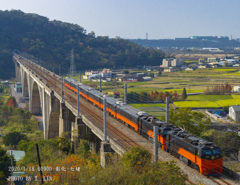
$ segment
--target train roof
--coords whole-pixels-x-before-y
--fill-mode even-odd
[[[107,103],[118,107],[120,109],[126,111],[133,116],[137,118],[144,115],[146,116],[149,115],[145,112],[139,110],[120,101],[101,92],[82,83],[80,83],[76,80],[72,79],[68,77],[66,77],[65,80],[71,83],[77,85],[75,86],[79,85],[80,89],[84,89],[84,90],[89,92],[97,97],[101,98],[104,97],[106,98]]]
[[[211,142],[208,141],[192,134],[190,133],[185,131],[185,130],[175,127],[170,131],[168,133],[169,135],[173,135],[186,142],[189,143],[194,146],[198,148],[209,147],[216,147],[216,145]]]

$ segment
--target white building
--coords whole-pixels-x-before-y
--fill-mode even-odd
[[[184,70],[186,71],[192,71],[196,69],[194,68],[189,67]]]
[[[176,58],[178,59],[170,58],[165,58],[167,59],[163,59],[162,64],[160,67],[171,67],[169,66],[175,67],[184,65],[184,61],[182,59]]]
[[[233,91],[236,92],[240,92],[240,86],[234,86]]]
[[[143,77],[143,80],[146,81],[151,81],[153,79],[150,77]]]
[[[208,58],[207,61],[209,63],[215,63],[216,62],[216,58]]]
[[[111,73],[110,69],[102,69],[104,70],[100,73],[101,75],[101,77],[110,78],[111,77]]]
[[[234,105],[236,106],[231,106],[229,109],[229,117],[233,119],[233,120],[237,122],[240,121],[240,106],[238,105]]]
[[[98,71],[88,70],[85,72],[85,76],[83,76],[83,79],[89,79],[89,77],[93,75],[98,74]]]

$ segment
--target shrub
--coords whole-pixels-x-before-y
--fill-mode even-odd
[[[150,162],[151,158],[151,156],[149,152],[145,149],[135,146],[136,147],[132,147],[129,151],[124,153],[123,156],[123,160],[126,165],[129,166],[133,167],[138,166],[142,166],[142,167],[146,165],[146,164]]]

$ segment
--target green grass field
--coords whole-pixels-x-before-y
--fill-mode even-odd
[[[229,67],[225,68],[221,68],[213,69],[209,68],[205,69],[198,69],[194,71],[181,71],[168,73],[164,73],[159,77],[153,78],[152,81],[136,82],[127,82],[128,87],[128,93],[133,92],[146,92],[150,93],[153,91],[164,92],[168,91],[174,93],[175,89],[178,94],[182,94],[183,88],[186,88],[187,93],[192,93],[203,92],[207,89],[205,88],[228,83],[232,85],[230,86],[239,85],[240,75],[240,70],[237,68],[232,68]],[[187,101],[179,102],[175,102],[175,105],[182,107],[222,107],[222,106],[239,104],[238,99],[240,100],[240,95],[232,95],[234,96],[226,95],[191,95],[193,96],[188,96]],[[102,88],[104,93],[109,92],[119,91],[123,96],[124,92],[124,83],[119,83],[115,87],[114,83],[110,84],[102,83]],[[132,106],[136,108],[141,107],[152,107],[156,106],[165,107],[165,105],[161,104],[160,105],[154,104],[147,105],[145,104],[133,104]],[[82,82],[87,84],[93,83],[97,84],[97,88],[99,87],[99,83],[86,80],[82,80]],[[73,78],[79,80],[79,75]],[[128,70],[130,73],[135,71]],[[152,72],[157,74],[157,71]],[[167,88],[174,88],[172,89],[165,89]]]
[[[148,108],[161,107],[165,108],[166,104],[128,104],[131,106],[139,110],[146,112],[150,115],[155,116],[157,118],[161,119],[162,116],[165,116],[165,111],[159,111],[159,109],[156,109],[156,111],[152,110],[145,110],[142,108]]]
[[[240,95],[233,95],[231,96],[235,99],[240,99]]]
[[[165,109],[166,105],[167,104],[162,103],[164,104],[128,104],[131,106],[138,109],[138,107],[164,107]]]
[[[185,107],[194,108],[209,107],[217,107],[215,108],[219,107],[215,102],[207,101],[182,101],[180,102],[174,102],[175,107]]]
[[[226,72],[232,72],[237,71],[239,70],[233,69],[212,69],[213,71]]]
[[[193,96],[189,96],[188,95],[187,100],[194,101],[216,101],[221,100],[232,99],[234,98],[230,95],[191,95]]]
[[[220,100],[215,102],[221,106],[221,107],[235,105],[240,105],[240,99],[230,99],[226,100]]]
[[[0,96],[1,99],[3,99],[4,103],[7,103],[8,98],[9,100],[10,94],[9,96],[3,95],[5,96]]]
[[[235,75],[236,76],[240,75],[240,72],[239,71],[234,73],[227,73],[222,75],[230,75],[228,76],[232,75]]]

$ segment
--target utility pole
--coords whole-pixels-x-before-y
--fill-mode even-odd
[[[55,73],[53,74],[54,78],[54,89],[56,92],[56,77]]]
[[[77,114],[78,116],[76,117],[80,117],[79,114],[80,110],[79,103],[79,85],[77,85],[77,107],[78,113]]]
[[[42,184],[44,184],[43,179],[42,171],[40,157],[38,144],[36,144],[37,154],[40,171],[41,181]]]
[[[153,149],[154,151],[153,150],[154,154],[154,163],[157,163],[158,161],[158,126],[153,126],[153,130],[154,134],[153,139]]]
[[[59,76],[61,76],[61,67],[59,63]]]
[[[35,76],[37,77],[37,64],[35,64],[36,74]]]
[[[46,71],[46,85],[48,88],[48,71]]]
[[[41,62],[40,65],[40,82],[42,80],[41,69]]]
[[[81,84],[81,71],[79,71],[80,81]]]
[[[166,123],[169,123],[169,97],[166,97]]]
[[[61,76],[61,80],[62,84],[61,82],[62,95],[62,99],[61,103],[65,102],[64,101],[64,97],[63,86],[63,78]]]
[[[124,91],[125,89],[124,94],[124,102],[127,103],[127,84],[125,82],[124,87]]]
[[[71,57],[70,70],[70,75],[71,73],[73,77],[76,72],[75,62],[74,57],[74,53],[73,48],[71,52]]]
[[[106,112],[106,101],[105,96],[103,101],[104,107],[104,112],[103,110],[104,118],[104,141],[107,141],[107,120],[105,119],[107,119],[106,115],[107,117]]]
[[[100,73],[99,80],[99,91],[102,92],[101,85],[101,75]]]

